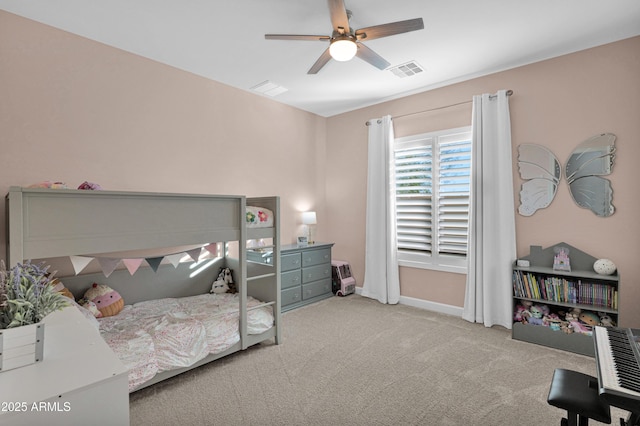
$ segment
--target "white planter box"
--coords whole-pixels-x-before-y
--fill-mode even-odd
[[[20,327],[0,330],[0,372],[6,371],[43,361],[44,343],[44,323],[38,323]]]

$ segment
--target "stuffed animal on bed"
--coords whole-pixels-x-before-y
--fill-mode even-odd
[[[124,307],[124,301],[118,292],[106,285],[94,283],[84,294],[84,298],[94,303],[104,318],[105,317],[117,315]]]
[[[76,189],[83,190],[102,190],[102,188],[99,184],[91,182],[85,181]]]
[[[217,280],[224,280],[228,287],[227,293],[237,293],[237,288],[233,280],[232,274],[232,270],[229,268],[220,268],[220,271]]]
[[[103,316],[99,309],[97,307],[95,303],[85,298],[83,298],[78,301],[79,305],[89,311],[96,318],[100,318]]]
[[[217,278],[212,285],[210,293],[236,293],[237,291],[236,287],[233,281],[232,274],[232,270],[229,268],[220,268],[219,274]]]
[[[58,278],[54,278],[50,283],[54,288],[54,290],[60,293],[64,296],[69,298],[73,300],[75,300],[74,296],[73,295],[64,285]]]
[[[213,282],[212,287],[210,291],[210,293],[214,293],[218,294],[225,293],[229,290],[229,288],[227,284],[224,280],[221,280],[217,279],[217,280]]]
[[[38,188],[57,189],[68,189],[68,186],[63,182],[45,181],[30,185],[29,184],[28,188]]]

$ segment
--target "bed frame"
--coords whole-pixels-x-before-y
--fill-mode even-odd
[[[188,278],[187,267],[161,266],[156,273],[147,268],[140,269],[131,277],[123,271],[116,271],[107,279],[102,275],[82,275],[64,278],[63,282],[77,297],[81,288],[87,289],[96,279],[120,292],[126,303],[170,297],[189,296],[208,292],[219,266],[232,267],[240,299],[239,315],[240,341],[233,347],[222,353],[209,356],[191,367],[160,373],[144,387],[269,339],[279,344],[281,339],[280,274],[279,197],[248,198],[244,196],[50,189],[11,187],[7,197],[8,244],[7,253],[7,266],[27,259],[38,260],[77,255],[95,256],[105,254],[153,251],[160,249],[204,245],[217,242],[225,243],[225,254],[208,273],[193,279]],[[275,320],[274,327],[259,335],[249,335],[247,329],[247,296],[254,297],[272,306]],[[247,240],[269,238],[274,242],[268,248],[276,253],[273,264],[260,264],[247,261]],[[246,205],[262,207],[274,211],[274,225],[269,228],[248,228],[245,223]],[[235,254],[227,255],[229,242],[236,242]],[[126,278],[126,286],[117,283]]]

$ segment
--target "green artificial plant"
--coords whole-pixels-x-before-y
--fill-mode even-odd
[[[36,265],[28,261],[23,264],[19,263],[9,270],[5,269],[5,263],[0,261],[0,330],[38,323],[47,315],[68,305],[68,300],[60,292],[56,291],[51,283],[54,275],[47,272],[48,267],[41,263]]]

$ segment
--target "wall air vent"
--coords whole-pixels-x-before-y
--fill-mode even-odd
[[[288,91],[288,89],[284,87],[274,83],[267,80],[252,87],[251,86],[251,90],[269,96],[274,97],[282,93]]]
[[[397,76],[401,78],[412,76],[420,73],[425,70],[415,61],[411,61],[388,69]]]

